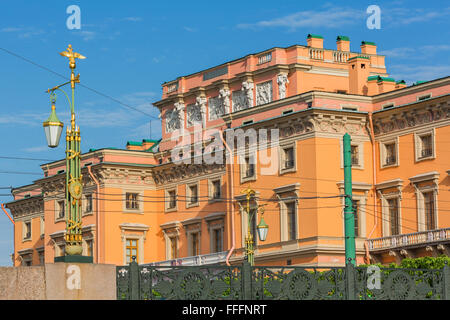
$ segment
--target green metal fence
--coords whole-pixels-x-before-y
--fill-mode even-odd
[[[368,272],[367,267],[354,267],[351,263],[344,267],[308,267],[286,266],[275,267],[261,266],[251,266],[246,262],[238,266],[207,265],[201,266],[151,266],[141,265],[133,262],[126,266],[117,266],[117,299],[122,300],[405,300],[409,299],[418,300],[432,299],[445,300],[450,300],[450,267],[446,265],[443,269],[414,269],[380,268],[374,273]]]

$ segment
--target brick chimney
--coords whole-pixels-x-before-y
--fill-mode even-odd
[[[376,54],[376,48],[377,48],[375,43],[374,42],[362,41],[360,48],[361,48],[361,53],[366,54]]]
[[[337,41],[336,39],[337,46],[337,50],[340,51],[350,51],[350,42],[349,37],[345,36],[337,36]]]
[[[369,72],[370,60],[366,57],[360,56],[356,56],[348,59],[349,77],[348,75],[349,81],[349,93],[351,94],[368,95],[368,87],[367,83]]]
[[[319,48],[323,48],[323,38],[321,35],[309,34],[308,33],[307,40],[307,45],[308,47]]]

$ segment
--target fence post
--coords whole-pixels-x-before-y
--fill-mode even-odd
[[[251,291],[252,279],[252,270],[251,266],[248,261],[244,261],[242,267],[241,275],[242,283],[242,299],[245,300],[251,300],[252,290]]]
[[[349,300],[354,300],[356,299],[355,294],[355,268],[353,264],[351,262],[351,258],[349,258],[349,260],[346,264],[345,278],[346,282],[346,299]]]
[[[129,279],[130,283],[129,282],[130,288],[130,299],[133,300],[139,300],[139,266],[136,261],[136,257],[132,256],[132,261],[129,265],[129,269],[130,275]]]
[[[444,296],[444,300],[450,300],[450,268],[448,265],[447,261],[445,261],[445,264],[443,270],[443,286],[444,286],[443,290]]]

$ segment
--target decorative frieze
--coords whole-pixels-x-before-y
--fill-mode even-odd
[[[432,105],[426,108],[417,108],[392,114],[388,117],[381,116],[374,119],[374,134],[377,135],[390,133],[405,129],[417,127],[440,121],[445,120],[450,118],[450,105],[444,103],[439,105]]]
[[[168,167],[164,168],[154,168],[153,173],[153,178],[156,185],[166,184],[183,180],[194,177],[223,171],[225,168],[225,163],[221,164],[214,163],[212,164],[207,164],[204,163],[200,164],[181,164]]]

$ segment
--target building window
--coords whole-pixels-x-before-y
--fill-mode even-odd
[[[290,169],[294,167],[294,148],[292,147],[290,147],[283,150],[284,152],[284,169]]]
[[[212,248],[211,252],[213,253],[217,253],[223,251],[222,233],[222,229],[220,228],[216,229],[213,229],[212,232]]]
[[[217,200],[221,199],[221,182],[218,178],[218,180],[215,180],[211,181],[211,199],[213,200]]]
[[[177,204],[176,195],[176,191],[174,190],[171,190],[167,191],[167,209],[175,209]]]
[[[386,153],[385,162],[386,165],[391,165],[396,163],[396,147],[395,143],[385,144]]]
[[[58,201],[58,214],[57,219],[63,219],[65,216],[65,202],[63,199],[62,201]]]
[[[191,185],[193,186],[189,186],[189,202],[190,204],[194,204],[198,203],[198,186],[196,185]]]
[[[92,211],[93,205],[92,207],[93,202],[92,201],[93,199],[91,193],[90,195],[86,195],[85,198],[86,204],[85,209],[85,213],[91,213]]]
[[[291,144],[283,146],[280,147],[279,152],[280,170],[280,174],[282,174],[288,172],[292,172],[296,171],[296,147],[295,143],[291,143]]]
[[[421,157],[423,158],[432,156],[432,137],[430,133],[429,135],[425,135],[420,137],[421,147]]]
[[[360,201],[358,200],[353,200],[353,205],[354,223],[354,233],[355,237],[359,237],[360,235],[359,220],[360,212]]]
[[[197,256],[200,254],[199,243],[199,233],[197,232],[190,234],[191,238],[191,247],[190,245],[191,251],[191,256]]]
[[[126,242],[126,262],[131,264],[132,260],[133,262],[132,257],[136,257],[136,261],[138,261],[138,240],[134,239],[127,239]]]
[[[417,101],[421,101],[429,99],[433,96],[432,95],[431,93],[423,95],[417,97]]]
[[[44,216],[41,216],[40,219],[40,236],[42,237],[44,235],[45,229],[45,220]]]
[[[428,192],[424,192],[423,195],[424,201],[425,219],[425,223],[427,230],[432,230],[436,229],[435,216],[435,204],[434,193],[435,192],[432,191]]]
[[[171,237],[169,238],[170,248],[170,254],[169,259],[173,260],[178,258],[177,252],[178,252],[177,242],[177,238],[175,237]]]
[[[244,177],[246,178],[250,178],[254,176],[255,172],[255,165],[250,157],[246,157],[245,160],[245,173]]]
[[[357,145],[352,145],[351,148],[351,164],[356,166],[359,165],[359,149]]]
[[[131,210],[137,210],[139,209],[138,194],[139,193],[126,193],[126,209]]]
[[[434,131],[433,129],[425,132],[417,133],[415,133],[415,149],[416,161],[419,161],[428,159],[432,159],[435,157],[434,146]]]
[[[381,167],[384,167],[395,166],[399,165],[398,152],[398,139],[396,138],[395,140],[385,141],[387,142],[382,142],[380,145],[380,159]]]
[[[288,236],[287,240],[294,240],[297,238],[296,233],[297,229],[296,222],[296,202],[291,202],[284,204],[286,205],[287,221],[287,236]]]
[[[30,240],[31,238],[31,221],[27,221],[29,222],[24,222],[23,236],[23,240]]]
[[[389,212],[390,232],[391,236],[400,234],[400,226],[398,206],[398,198],[390,198],[392,199],[387,199],[388,208]]]

